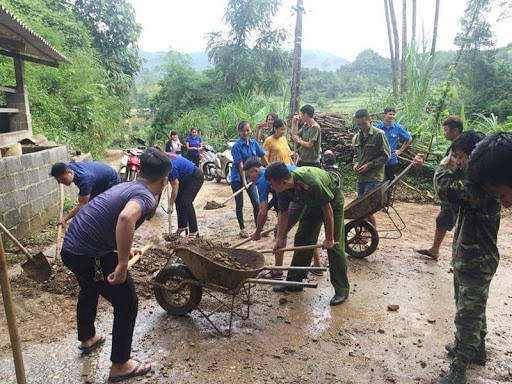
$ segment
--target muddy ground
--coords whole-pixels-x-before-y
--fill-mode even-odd
[[[333,293],[328,276],[309,278],[319,286],[300,293],[276,294],[267,286],[258,286],[252,292],[250,319],[235,319],[231,338],[221,337],[197,311],[180,318],[170,316],[159,306],[146,282],[165,264],[167,254],[162,236],[167,230],[167,216],[160,207],[154,218],[137,230],[137,245],[153,240],[157,248],[132,270],[139,294],[139,314],[135,331],[133,355],[153,361],[153,374],[136,382],[158,383],[432,383],[442,369],[447,369],[450,361],[444,350],[444,344],[452,339],[454,307],[450,253],[451,234],[444,242],[440,262],[427,260],[414,253],[413,248],[427,246],[432,241],[434,222],[439,207],[427,204],[399,203],[395,206],[407,225],[400,240],[382,240],[377,251],[366,259],[349,258],[350,297],[346,303],[337,307],[329,307],[329,300]],[[10,269],[11,281],[28,380],[32,383],[105,383],[108,375],[112,313],[108,304],[101,299],[97,322],[97,330],[108,337],[105,345],[89,357],[81,357],[77,350],[75,314],[77,288],[74,277],[56,262],[53,279],[49,283],[37,284],[26,279],[17,265]],[[512,216],[506,212],[502,221],[499,242],[501,257],[500,266],[491,286],[488,308],[488,363],[486,367],[471,367],[469,383],[512,383]],[[225,183],[205,182],[195,202],[202,238],[231,245],[239,240],[233,201],[220,210],[208,211],[202,209],[208,200],[221,200],[232,193]],[[0,315],[0,383],[15,383],[14,372],[4,311]],[[212,316],[212,321],[223,330],[227,330],[227,312]],[[390,224],[384,213],[378,213],[378,224],[381,237]],[[254,249],[270,248],[272,240],[268,237],[246,247]],[[212,300],[203,295],[202,308],[213,308]],[[251,215],[246,196],[245,216],[248,223]],[[398,311],[388,311],[390,304],[399,305]],[[47,255],[54,252],[50,245],[46,249]],[[292,254],[286,254],[286,263],[290,262]],[[272,263],[272,256],[267,256],[268,265]],[[324,251],[321,258],[325,263],[327,258]]]

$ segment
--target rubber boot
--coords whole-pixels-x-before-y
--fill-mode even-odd
[[[436,382],[436,384],[466,384],[467,380],[466,373],[466,369],[459,366],[454,363],[450,364],[450,370],[447,375],[440,377]]]

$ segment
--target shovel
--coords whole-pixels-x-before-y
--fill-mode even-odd
[[[140,253],[138,253],[129,260],[127,269],[130,270],[141,258],[144,254],[146,252],[153,247],[153,244],[147,244],[142,248]]]
[[[168,217],[168,234],[171,235],[172,231],[172,217],[171,219],[172,211],[172,206],[169,205],[170,199],[170,187],[168,182],[167,187],[167,193],[168,211],[167,209]]]
[[[311,245],[299,246],[287,248],[282,248],[278,249],[279,252],[294,251],[299,251],[312,250],[318,248],[322,248],[323,244],[315,244]],[[265,253],[272,253],[274,249],[264,249],[266,250],[260,250],[256,252]],[[334,245],[338,245],[340,243],[338,242],[334,242]]]
[[[218,209],[224,207],[228,201],[232,198],[236,197],[238,194],[242,193],[245,188],[246,187],[242,187],[242,188],[235,192],[227,198],[221,203],[217,203],[216,201],[208,201],[205,207],[204,208],[205,210],[209,210]],[[250,187],[252,185],[252,181],[246,186]]]
[[[10,240],[14,242],[27,257],[27,261],[21,265],[27,276],[37,282],[41,282],[46,281],[50,278],[51,274],[51,267],[46,258],[42,252],[37,253],[34,257],[28,251],[7,229],[1,222],[0,224],[0,228],[6,235]]]
[[[60,253],[61,242],[63,230],[64,229],[62,225],[58,225],[57,227],[57,231],[56,250],[55,261],[57,261]],[[59,219],[60,221],[63,217],[64,199],[64,188],[63,184],[59,184],[60,189],[59,190]]]

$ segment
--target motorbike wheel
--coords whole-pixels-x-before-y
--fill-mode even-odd
[[[161,199],[162,195],[162,193],[160,193],[157,197],[155,207],[151,212],[146,218],[146,220],[151,220],[155,214],[160,204]]]
[[[359,221],[351,221],[345,225],[345,251],[351,256],[358,258],[364,258],[372,254],[377,248],[379,241],[378,233],[375,227],[369,222],[365,220]]]
[[[338,184],[338,188],[341,189],[343,181],[341,173],[338,169],[334,168],[325,168],[325,170],[333,176],[335,176],[334,177]]]
[[[215,168],[213,164],[211,163],[206,163],[203,167],[203,172],[205,179],[205,180],[210,181],[214,179],[215,177]]]
[[[229,186],[231,183],[231,169],[232,163],[228,163],[226,167],[225,173],[226,175],[226,182]]]

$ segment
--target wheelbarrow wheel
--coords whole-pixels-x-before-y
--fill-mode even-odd
[[[351,256],[358,258],[364,258],[372,254],[377,248],[379,241],[378,233],[375,227],[369,222],[365,220],[359,221],[351,221],[345,225],[345,251]]]
[[[174,293],[160,287],[154,286],[155,297],[160,306],[168,313],[175,316],[183,316],[193,311],[200,302],[202,297],[202,288],[192,284],[183,285],[180,291]],[[185,265],[181,264],[170,264],[160,271],[155,278],[156,282],[167,286],[170,288],[176,288],[183,280],[194,279],[193,275]]]

